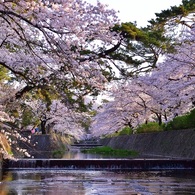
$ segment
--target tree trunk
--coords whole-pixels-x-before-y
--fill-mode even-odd
[[[42,134],[46,134],[46,129],[45,124],[46,126],[46,120],[42,120],[41,123],[41,130]]]
[[[131,125],[131,121],[129,121],[128,124],[129,128],[133,128],[132,123]]]
[[[162,115],[161,114],[157,114],[159,126],[162,125]]]

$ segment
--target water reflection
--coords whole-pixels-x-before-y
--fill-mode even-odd
[[[28,170],[23,171],[9,171],[4,173],[2,180],[0,184],[0,195],[62,195],[130,195],[141,194],[139,195],[180,194],[185,195],[190,194],[194,194],[195,190],[195,172],[190,171],[173,171],[151,172],[124,172],[102,171],[66,170]]]
[[[79,150],[81,149],[73,149],[69,151],[66,151],[62,158],[65,159],[98,159],[109,158],[108,156],[106,157],[102,155],[96,154],[83,153]]]
[[[80,149],[72,149],[70,150],[65,152],[65,153],[62,158],[65,159],[113,159],[113,157],[113,156],[112,155],[108,155],[94,154],[86,153],[82,153]],[[119,159],[123,158],[130,159],[134,157],[132,156],[128,156],[122,157],[120,156],[116,157],[118,156],[114,156],[114,158],[117,158],[115,159],[119,158]]]

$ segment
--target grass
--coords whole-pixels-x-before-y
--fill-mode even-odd
[[[150,123],[140,125],[140,126],[136,128],[136,133],[143,133],[156,132],[163,131],[164,125],[159,125],[158,123],[154,122],[148,122]]]
[[[52,158],[62,158],[64,155],[66,151],[66,147],[64,146],[62,146],[57,149],[52,151]]]
[[[105,156],[120,157],[125,157],[132,156],[134,157],[138,155],[138,152],[134,151],[127,150],[117,149],[112,149],[111,147],[105,146],[101,146],[103,147],[97,147],[90,149],[83,150],[80,152],[87,153],[96,154],[100,154]]]
[[[65,152],[61,150],[56,150],[52,151],[52,158],[62,158]]]

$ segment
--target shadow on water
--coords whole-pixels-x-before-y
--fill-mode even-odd
[[[195,171],[149,171],[151,172],[135,171],[124,172],[122,171],[102,171],[68,170],[25,170],[19,171],[15,170],[13,171],[8,171],[3,174],[3,178],[0,184],[0,194],[3,195],[69,195],[139,195],[156,195],[163,194],[161,195],[172,194],[180,194],[185,195],[190,194],[194,194],[195,190]]]
[[[62,158],[63,159],[109,159],[114,157],[110,155],[111,156],[108,156],[97,154],[83,153],[79,150],[81,149],[72,149],[74,150],[66,151]],[[116,156],[115,158],[117,158]],[[119,158],[121,158],[120,156]]]
[[[74,147],[76,146],[72,147],[71,146],[70,150],[65,152],[62,158],[63,159],[114,159],[112,158],[119,159],[123,158],[126,159],[131,159],[135,157],[130,155],[128,156],[123,157],[119,156],[116,156],[115,154],[114,158],[112,154],[108,155],[97,154],[87,153],[83,153],[82,150],[85,149],[90,149],[90,147]]]

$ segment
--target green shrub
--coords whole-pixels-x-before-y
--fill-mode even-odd
[[[117,133],[120,135],[129,135],[133,133],[132,129],[129,127],[125,127],[120,131]]]
[[[64,151],[60,150],[54,150],[56,151],[52,151],[52,158],[62,158],[64,154]]]
[[[189,128],[195,128],[195,109],[191,110],[190,114],[188,116],[188,120]]]
[[[187,115],[183,115],[185,116],[180,116],[176,117],[171,121],[168,123],[166,129],[169,130],[185,129],[188,129],[188,119]]]
[[[61,145],[56,148],[58,149],[52,150],[52,158],[62,158],[64,155],[66,151],[67,151],[65,146],[60,144]]]
[[[129,135],[133,133],[133,130],[129,127],[127,126],[125,127],[121,130],[119,130],[111,134],[109,134],[105,136],[104,137],[104,138],[108,138],[115,137],[122,135]]]
[[[186,129],[195,128],[195,110],[194,108],[191,112],[186,114],[187,115],[179,116],[175,117],[173,120],[168,123],[165,129],[166,130],[173,130]]]
[[[99,154],[107,156],[123,157],[132,156],[137,156],[138,154],[138,152],[134,151],[127,150],[117,149],[112,149],[111,147],[105,146],[101,146],[103,147],[97,147],[90,149],[83,150],[80,152],[86,153]]]
[[[164,129],[164,124],[162,125],[157,124],[159,123],[153,122],[148,122],[150,123],[140,125],[137,129],[136,127],[136,133],[145,133],[152,132],[163,131]]]

